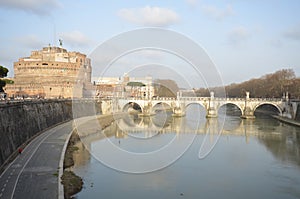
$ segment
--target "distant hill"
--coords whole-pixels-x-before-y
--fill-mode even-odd
[[[176,82],[172,80],[168,79],[157,79],[156,81],[155,79],[154,86],[156,95],[160,97],[176,97],[177,93],[179,90],[179,88]]]

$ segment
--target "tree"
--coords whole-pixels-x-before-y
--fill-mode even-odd
[[[140,87],[147,86],[141,82],[129,82],[128,81],[127,86],[136,87]]]
[[[0,65],[0,78],[3,78],[7,76],[7,73],[10,71],[8,69]],[[4,92],[3,87],[5,87],[6,83],[6,81],[1,79],[0,80],[0,92]]]
[[[293,69],[283,69],[273,73],[265,75],[259,78],[256,78],[236,84],[231,84],[226,86],[225,89],[228,97],[241,97],[241,98],[245,97],[245,92],[249,90],[251,97],[273,97],[280,98],[284,92],[289,92],[293,98],[300,98],[300,79],[296,77],[295,73],[294,73]],[[200,89],[195,92],[202,94],[199,96],[203,96],[203,89]],[[209,88],[209,90],[213,90],[217,94],[217,88]]]
[[[0,65],[0,78],[6,77],[8,72],[10,71],[6,68]]]

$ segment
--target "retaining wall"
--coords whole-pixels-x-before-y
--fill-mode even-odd
[[[79,100],[75,101],[69,100],[40,100],[38,101],[28,101],[0,104],[0,168],[11,155],[24,143],[29,140],[38,133],[56,124],[69,120],[73,118],[73,110],[75,106],[74,116],[77,117],[92,115],[96,113],[99,114],[101,111],[101,102],[96,103],[91,100]]]

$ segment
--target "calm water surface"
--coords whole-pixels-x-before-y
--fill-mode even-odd
[[[185,198],[193,199],[200,198],[262,198],[279,199],[300,198],[300,128],[284,124],[268,117],[258,117],[254,120],[242,120],[234,114],[225,116],[221,111],[219,118],[206,120],[202,110],[196,111],[197,107],[190,106],[185,118],[173,118],[164,113],[148,118],[132,117],[117,121],[104,131],[109,138],[104,138],[102,132],[94,132],[85,136],[83,143],[78,143],[79,150],[75,155],[75,164],[74,169],[75,173],[83,178],[84,184],[83,190],[77,194],[75,198],[124,198],[141,198],[145,199],[162,198],[168,199]],[[194,141],[185,153],[179,159],[169,166],[160,170],[143,174],[133,174],[117,171],[102,164],[93,156],[91,156],[87,149],[93,154],[102,153],[97,149],[108,139],[117,146],[124,150],[139,153],[151,152],[164,146],[170,140],[175,139],[179,142],[186,136],[195,136]],[[198,158],[200,147],[207,133],[207,142],[214,142],[218,136],[218,130],[222,125],[224,117],[225,121],[222,133],[212,151],[203,159]]]

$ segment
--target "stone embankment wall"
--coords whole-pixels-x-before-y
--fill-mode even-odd
[[[23,144],[32,138],[38,133],[58,123],[69,120],[73,118],[73,111],[75,106],[75,117],[87,116],[88,115],[99,114],[101,111],[101,102],[96,103],[90,100],[79,100],[75,101],[69,100],[42,100],[38,101],[18,102],[6,104],[0,104],[0,168],[11,155]]]
[[[300,122],[300,102],[297,103],[297,108],[295,116],[295,120],[298,122]]]

